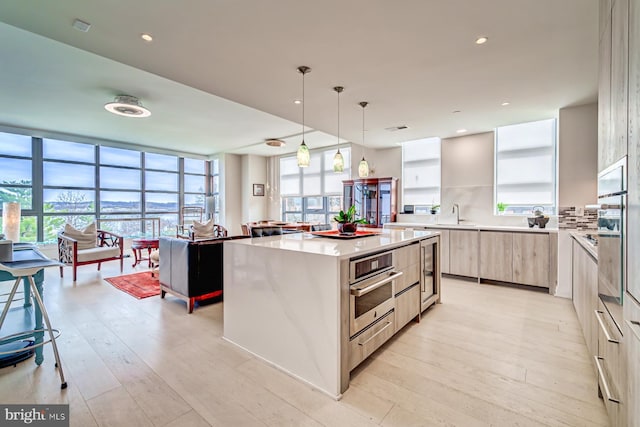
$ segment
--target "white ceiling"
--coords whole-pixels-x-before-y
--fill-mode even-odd
[[[0,4],[0,31],[0,125],[76,135],[206,155],[228,152],[270,155],[295,151],[300,141],[302,108],[292,102],[302,94],[302,78],[295,68],[305,64],[313,69],[306,77],[306,126],[318,130],[304,137],[311,149],[336,144],[337,98],[332,86],[346,86],[341,98],[341,136],[358,144],[362,139],[362,111],[357,102],[370,101],[366,111],[366,146],[391,147],[403,141],[433,136],[451,137],[462,127],[474,134],[503,125],[554,117],[559,108],[597,100],[598,0],[243,0],[135,0],[88,1],[84,0],[20,0]],[[118,94],[136,95],[154,115],[144,120],[114,116],[102,108]],[[269,138],[286,138],[286,148],[267,148],[262,142]],[[76,17],[92,25],[87,34],[71,28]],[[142,32],[152,33],[154,41],[148,44],[139,38]],[[489,42],[480,46],[473,42],[479,35],[489,36]],[[390,132],[385,128],[407,124],[408,130]]]

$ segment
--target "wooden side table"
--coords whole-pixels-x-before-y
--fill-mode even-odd
[[[134,267],[144,260],[148,260],[148,265],[150,269],[152,265],[151,257],[150,257],[152,249],[159,249],[159,238],[138,238],[132,240],[131,248],[133,252],[134,256],[134,262],[132,266]],[[145,248],[147,251],[147,257],[143,259],[142,252]]]

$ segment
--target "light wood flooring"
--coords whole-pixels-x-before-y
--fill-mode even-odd
[[[0,403],[70,403],[71,426],[284,426],[361,426],[372,425],[395,426],[607,426],[604,404],[597,398],[596,379],[571,301],[541,293],[444,278],[442,287],[443,303],[426,312],[421,323],[412,323],[352,373],[351,385],[340,402],[335,401],[222,340],[223,303],[200,306],[189,316],[184,302],[171,297],[138,300],[112,287],[101,278],[119,275],[116,262],[104,264],[101,274],[92,265],[80,267],[78,281],[73,285],[70,269],[61,280],[57,268],[46,271],[45,300],[54,326],[63,331],[58,343],[69,387],[61,392],[50,345],[45,346],[45,363],[37,368],[32,358],[13,367],[0,369]],[[1,290],[6,289],[11,282],[0,282]]]

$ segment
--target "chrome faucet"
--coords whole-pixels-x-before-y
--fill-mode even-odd
[[[459,214],[459,205],[456,203],[454,203],[452,209],[452,214],[455,213],[456,215],[456,224],[458,224],[460,223]]]

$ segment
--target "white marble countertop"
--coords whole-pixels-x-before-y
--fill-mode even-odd
[[[402,227],[411,228],[426,227],[436,229],[448,229],[471,230],[502,231],[524,232],[541,233],[558,233],[558,228],[542,228],[535,227],[531,228],[523,226],[478,225],[474,224],[442,224],[422,223],[402,222],[386,223],[383,227],[391,229],[394,227]]]
[[[588,234],[596,234],[596,230],[590,232],[572,231],[569,233],[575,240],[577,242],[597,261],[598,259],[598,247],[588,241],[585,237]]]
[[[315,236],[308,233],[295,233],[256,238],[225,241],[224,245],[241,245],[268,248],[319,255],[342,257],[350,257],[354,255],[360,255],[383,249],[388,249],[433,236],[438,235],[438,232],[422,230],[403,230],[381,229],[378,235],[343,240],[339,239]]]

